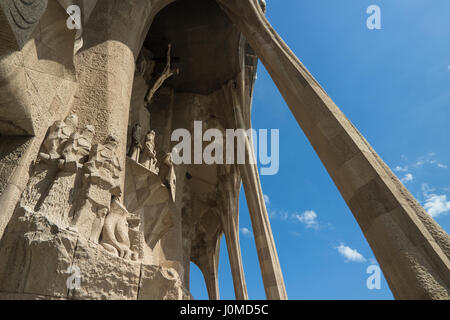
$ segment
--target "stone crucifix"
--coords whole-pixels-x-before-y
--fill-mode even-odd
[[[175,74],[179,74],[179,68],[173,69],[172,70],[171,61],[172,60],[171,55],[172,45],[170,44],[168,45],[167,54],[167,62],[165,67],[163,71],[153,85],[149,90],[145,98],[145,103],[148,107],[149,106],[153,97],[158,90],[163,84],[164,82]]]

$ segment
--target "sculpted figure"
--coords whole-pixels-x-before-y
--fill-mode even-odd
[[[59,169],[55,178],[45,198],[36,206],[36,210],[42,212],[48,217],[53,218],[64,226],[69,224],[67,217],[74,200],[75,192],[81,184],[81,169],[87,160],[91,147],[91,143],[95,133],[94,126],[88,125],[83,128],[73,133],[64,145],[64,148],[61,153],[62,157],[59,159],[58,164]]]
[[[139,215],[134,214],[130,214],[127,219],[128,225],[128,234],[130,241],[130,248],[133,253],[132,255],[132,259],[135,260],[144,258],[144,246],[145,242],[144,237],[144,232],[140,231],[141,219]]]
[[[86,125],[83,129],[79,130],[72,134],[66,143],[64,148],[62,152],[62,157],[59,161],[59,167],[64,169],[65,171],[69,171],[74,172],[82,168],[82,158],[86,159],[90,152],[91,147],[92,147],[91,143],[95,133],[95,128],[90,125]]]
[[[159,170],[157,167],[157,162],[155,146],[155,132],[152,130],[147,133],[145,141],[142,158],[142,165],[149,169],[151,171],[157,174],[158,174]]]
[[[140,155],[141,149],[142,151],[141,138],[142,134],[141,133],[142,129],[139,123],[136,123],[133,128],[132,130],[131,139],[131,144],[128,156],[132,159],[137,162],[139,162]]]
[[[136,254],[132,252],[130,248],[129,229],[127,220],[130,215],[124,206],[116,199],[112,202],[110,211],[105,219],[100,243],[106,250],[123,258],[136,260]]]
[[[25,189],[20,201],[21,207],[23,207],[33,211],[37,211],[45,200],[59,170],[57,162],[61,157],[62,152],[71,135],[76,131],[77,127],[78,119],[76,115],[72,114],[67,117],[64,121],[56,121],[48,130],[47,136],[42,144],[40,152],[26,189]]]
[[[85,191],[81,207],[75,215],[74,220],[74,224],[78,229],[82,228],[85,230],[80,233],[85,234],[92,241],[98,243],[99,238],[102,230],[105,218],[110,209],[112,196],[120,197],[121,191],[119,179],[119,175],[122,170],[116,152],[118,141],[114,136],[110,135],[106,140],[104,145],[98,144],[93,146],[89,155],[89,160],[84,166],[85,173],[84,176],[84,187]]]
[[[78,122],[78,118],[75,114],[71,114],[63,121],[57,121],[50,127],[49,132],[47,137],[43,143],[42,147],[42,151],[39,155],[41,159],[45,161],[49,161],[59,159],[61,155],[62,149],[64,148],[64,144],[69,138],[77,129]]]
[[[119,197],[121,193],[119,182],[119,176],[121,169],[122,171],[116,152],[118,145],[118,139],[111,135],[107,137],[104,145],[98,144],[92,147],[89,157],[89,161],[84,165],[87,172],[89,182],[93,185],[96,185],[105,190],[109,190],[112,195]]]
[[[174,166],[172,160],[172,153],[167,153],[165,156],[160,169],[160,177],[161,175],[163,181],[166,186],[170,191],[171,195],[173,201],[175,201],[176,183],[176,176]]]

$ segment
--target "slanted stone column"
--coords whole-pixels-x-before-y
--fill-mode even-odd
[[[239,237],[239,198],[240,178],[235,169],[222,176],[221,180],[222,186],[219,186],[220,207],[217,212],[218,216],[220,217],[225,236],[230,264],[233,280],[235,295],[237,300],[248,300],[248,296],[247,289],[243,267]]]
[[[395,298],[402,299],[450,299],[450,240],[447,234],[424,210],[380,158],[358,131],[334,103],[308,71],[273,29],[255,0],[217,0],[233,22],[237,25],[267,69],[301,127],[322,161],[354,215],[380,264]]]
[[[272,233],[269,219],[263,195],[251,137],[245,137],[245,156],[246,160],[245,164],[239,164],[239,169],[242,179],[249,211],[263,280],[267,299],[272,300],[287,300],[287,295],[276,249]],[[244,116],[244,104],[251,103],[245,99],[247,90],[245,88],[245,81],[242,72],[237,82],[231,82],[223,89],[225,94],[225,100],[232,105],[235,114],[236,128],[247,130],[250,126],[249,121],[245,121]]]
[[[220,243],[221,233],[212,237],[204,239],[203,245],[199,247],[192,248],[192,260],[199,268],[202,272],[207,290],[209,299],[212,300],[220,300],[218,277],[218,270],[220,247]]]

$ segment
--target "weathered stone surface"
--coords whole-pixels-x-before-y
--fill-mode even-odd
[[[61,229],[47,220],[44,216],[36,214],[23,216],[12,222],[1,242],[0,249],[1,262],[0,267],[0,291],[21,294],[26,294],[40,296],[48,296],[58,298],[67,298],[67,289],[66,282],[68,275],[66,271],[72,262],[77,241],[77,235]]]
[[[80,238],[76,250],[73,262],[73,265],[78,267],[81,273],[81,285],[79,290],[74,289],[69,291],[69,299],[127,299],[132,300],[137,298],[140,270],[140,263],[120,258],[110,253],[102,248],[98,245]]]
[[[29,39],[34,30],[47,7],[47,0],[19,1],[21,0],[5,0],[0,3],[0,23],[2,32],[0,34],[2,41],[5,41],[13,49],[20,49]]]
[[[152,265],[146,265],[142,264],[141,277],[139,285],[139,289],[138,300],[182,300],[191,299],[191,295],[183,287],[179,276],[176,270]]]
[[[62,300],[61,298],[50,296],[37,295],[27,294],[21,294],[9,293],[1,292],[0,290],[0,300]]]
[[[179,276],[175,270],[155,266],[147,265],[121,258],[106,251],[99,245],[78,237],[76,232],[61,229],[40,214],[30,215],[26,214],[12,223],[0,245],[0,254],[2,258],[0,265],[0,297],[6,299],[30,299],[34,300],[49,299],[125,299],[130,300],[137,299],[139,294],[139,299],[163,299],[167,300],[190,298],[189,294],[183,287]],[[75,269],[80,271],[80,288],[70,288],[70,278]]]

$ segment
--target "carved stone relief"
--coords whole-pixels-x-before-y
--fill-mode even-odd
[[[113,135],[108,136],[104,144],[91,145],[95,133],[94,126],[88,125],[82,128],[77,128],[78,120],[77,115],[70,115],[63,121],[57,121],[49,128],[47,136],[43,143],[28,185],[22,196],[20,204],[27,214],[40,213],[60,227],[76,232],[81,236],[95,243],[100,243],[106,250],[123,258],[136,260],[142,257],[142,250],[143,234],[139,230],[140,220],[129,213],[121,203],[119,199],[122,194],[119,177],[122,171],[118,157],[116,153],[119,142]],[[129,232],[132,236],[131,242]]]

